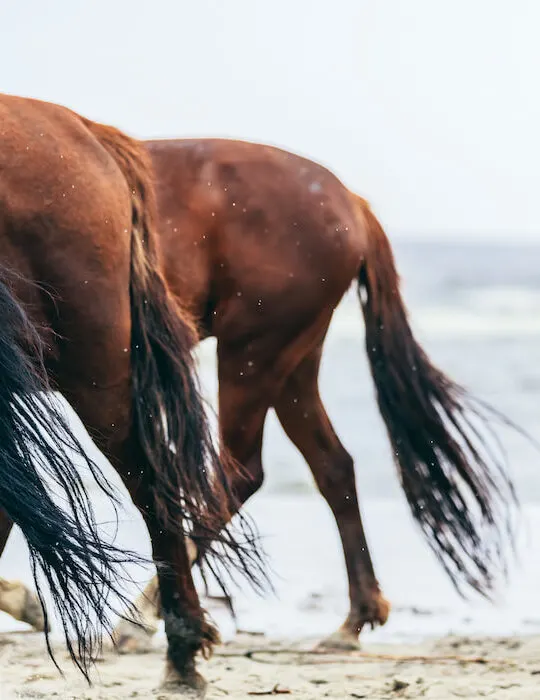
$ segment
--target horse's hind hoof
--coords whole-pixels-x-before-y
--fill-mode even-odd
[[[350,613],[346,620],[339,629],[319,644],[318,648],[329,651],[359,651],[361,647],[358,637],[360,633],[365,626],[369,626],[373,629],[378,626],[384,625],[388,619],[391,608],[389,601],[384,597],[380,591],[375,591],[367,602],[366,609],[363,616],[357,615]]]
[[[330,652],[357,651],[361,650],[361,645],[357,635],[344,628],[340,628],[317,645],[317,649]]]
[[[165,692],[174,694],[182,698],[186,698],[200,700],[206,697],[206,693],[208,684],[204,677],[194,670],[183,676],[168,662],[164,680],[160,689]]]
[[[164,682],[161,686],[159,690],[168,694],[173,694],[180,698],[186,698],[186,700],[205,700],[207,687],[205,681],[204,685],[200,683],[200,686],[195,688],[190,684],[183,682]]]

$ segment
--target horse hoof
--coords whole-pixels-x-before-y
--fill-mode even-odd
[[[204,677],[194,670],[183,677],[178,671],[168,664],[164,680],[161,686],[161,690],[174,694],[180,697],[200,700],[206,697],[207,686],[207,682]]]
[[[145,654],[153,651],[152,643],[153,633],[145,628],[136,626],[126,621],[122,621],[117,627],[113,634],[113,640],[117,653],[124,655],[135,654]]]
[[[318,649],[328,651],[358,651],[362,648],[357,635],[343,628],[341,628],[319,643],[317,647]]]

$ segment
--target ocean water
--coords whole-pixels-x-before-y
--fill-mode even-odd
[[[355,461],[359,494],[368,540],[381,586],[395,609],[386,627],[366,635],[366,640],[397,641],[446,632],[499,634],[540,632],[540,453],[520,435],[507,429],[497,429],[506,450],[522,504],[519,556],[494,606],[477,599],[465,602],[456,595],[411,519],[394,468],[385,431],[377,409],[364,348],[364,328],[354,289],[337,310],[326,345],[321,372],[321,393],[337,431]],[[394,247],[415,334],[435,363],[540,441],[540,246],[401,242]],[[239,627],[279,637],[319,637],[333,631],[347,611],[347,586],[340,545],[331,513],[314,487],[308,467],[281,430],[273,413],[266,423],[264,454],[266,482],[246,508],[257,524],[272,567],[276,592],[261,600],[244,588],[236,593]],[[143,521],[126,499],[116,540],[124,546],[150,553]],[[13,533],[0,563],[0,576],[31,581],[23,540],[19,532]],[[211,339],[200,346],[198,353],[204,389],[213,403],[216,395],[215,344]],[[99,493],[94,490],[99,518],[111,529],[112,512]],[[224,610],[212,609],[226,636],[233,632],[232,624]],[[16,629],[22,626],[1,614],[0,629]],[[137,575],[142,584],[151,573],[138,571]]]

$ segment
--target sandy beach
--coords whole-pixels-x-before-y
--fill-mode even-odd
[[[323,656],[304,653],[339,626],[347,613],[347,585],[340,542],[329,507],[317,493],[302,458],[284,436],[274,415],[267,421],[264,454],[267,478],[263,489],[245,508],[259,528],[276,592],[261,599],[244,587],[234,594],[239,629],[258,634],[234,636],[234,624],[226,613],[204,601],[227,643],[217,649],[214,658],[200,668],[209,682],[208,699],[286,696],[292,698],[509,698],[540,698],[540,617],[538,603],[540,584],[540,485],[537,453],[520,437],[507,432],[503,435],[523,505],[517,561],[511,564],[510,578],[493,605],[474,598],[467,602],[459,598],[415,527],[399,487],[384,430],[374,402],[356,299],[347,299],[338,312],[327,344],[322,373],[322,390],[338,430],[356,462],[358,486],[366,530],[381,587],[394,608],[386,626],[363,634],[364,656]],[[403,266],[413,307],[427,348],[434,358],[477,393],[505,411],[533,435],[538,435],[540,327],[531,326],[531,317],[539,318],[540,300],[536,268],[529,273],[535,286],[515,298],[487,284],[492,277],[497,285],[513,251],[503,251],[500,264],[485,268],[490,278],[477,290],[473,263],[468,281],[468,255],[458,250],[445,258],[446,269],[435,256],[433,279],[415,272],[415,255]],[[126,657],[107,650],[96,668],[94,688],[89,689],[61,651],[59,620],[52,619],[59,660],[67,678],[63,680],[47,657],[42,635],[28,634],[24,626],[0,612],[0,700],[19,698],[170,698],[158,686],[164,670],[165,639],[162,631],[157,635],[155,651],[145,656]],[[111,468],[88,441],[88,448],[124,497],[119,523],[106,498],[89,482],[98,520],[108,536],[116,533],[116,544],[149,556],[150,546],[146,529]],[[18,579],[33,587],[26,546],[19,530],[14,529],[0,563],[0,577]],[[214,407],[216,394],[215,343],[207,340],[198,351],[204,390]],[[438,279],[441,268],[453,279],[463,279],[463,297],[448,299],[446,278]],[[513,252],[516,258],[511,267],[521,279],[532,255]],[[138,585],[127,592],[134,598],[154,572],[131,571]]]
[[[484,697],[513,700],[538,699],[540,691],[540,637],[485,638],[445,637],[418,645],[366,645],[364,651],[337,655],[314,653],[312,643],[268,642],[263,636],[239,635],[237,639],[220,647],[211,660],[202,667],[209,684],[207,694],[208,700],[234,699],[247,700],[258,697],[286,697],[308,700],[320,698],[416,698],[443,699]],[[148,654],[136,656],[121,656],[107,649],[95,667],[93,687],[89,688],[61,651],[58,656],[66,676],[61,677],[45,655],[43,637],[37,634],[9,633],[0,637],[1,669],[0,699],[5,700],[20,698],[50,698],[81,700],[139,698],[173,699],[180,696],[159,690],[159,679],[163,669],[164,647],[160,646]]]

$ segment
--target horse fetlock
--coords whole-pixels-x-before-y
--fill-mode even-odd
[[[168,657],[178,671],[182,674],[183,670],[190,665],[196,654],[200,652],[204,658],[210,658],[214,646],[220,642],[220,636],[217,628],[208,621],[205,613],[202,609],[197,616],[188,616],[182,617],[170,611],[164,613],[165,630],[169,644]]]
[[[349,625],[352,629],[357,628],[359,633],[364,626],[368,625],[373,629],[377,626],[382,626],[387,622],[391,608],[390,602],[383,596],[381,592],[377,590],[370,599],[360,605],[359,613],[351,614],[345,623]]]
[[[166,672],[162,687],[169,692],[173,692],[183,697],[196,698],[201,698],[205,697],[207,685],[206,680],[197,672],[195,661],[197,654],[201,653],[206,659],[210,656],[214,645],[219,642],[219,634],[216,628],[206,620],[205,613],[201,610],[199,615],[182,617],[170,611],[164,613],[165,630],[168,638],[168,648]]]
[[[350,612],[347,618],[340,628],[319,644],[319,647],[328,650],[344,651],[349,650],[359,650],[361,646],[358,638],[363,628],[368,625],[373,629],[377,626],[381,626],[385,624],[389,616],[391,606],[389,602],[378,589],[367,598],[358,605],[356,610]]]

